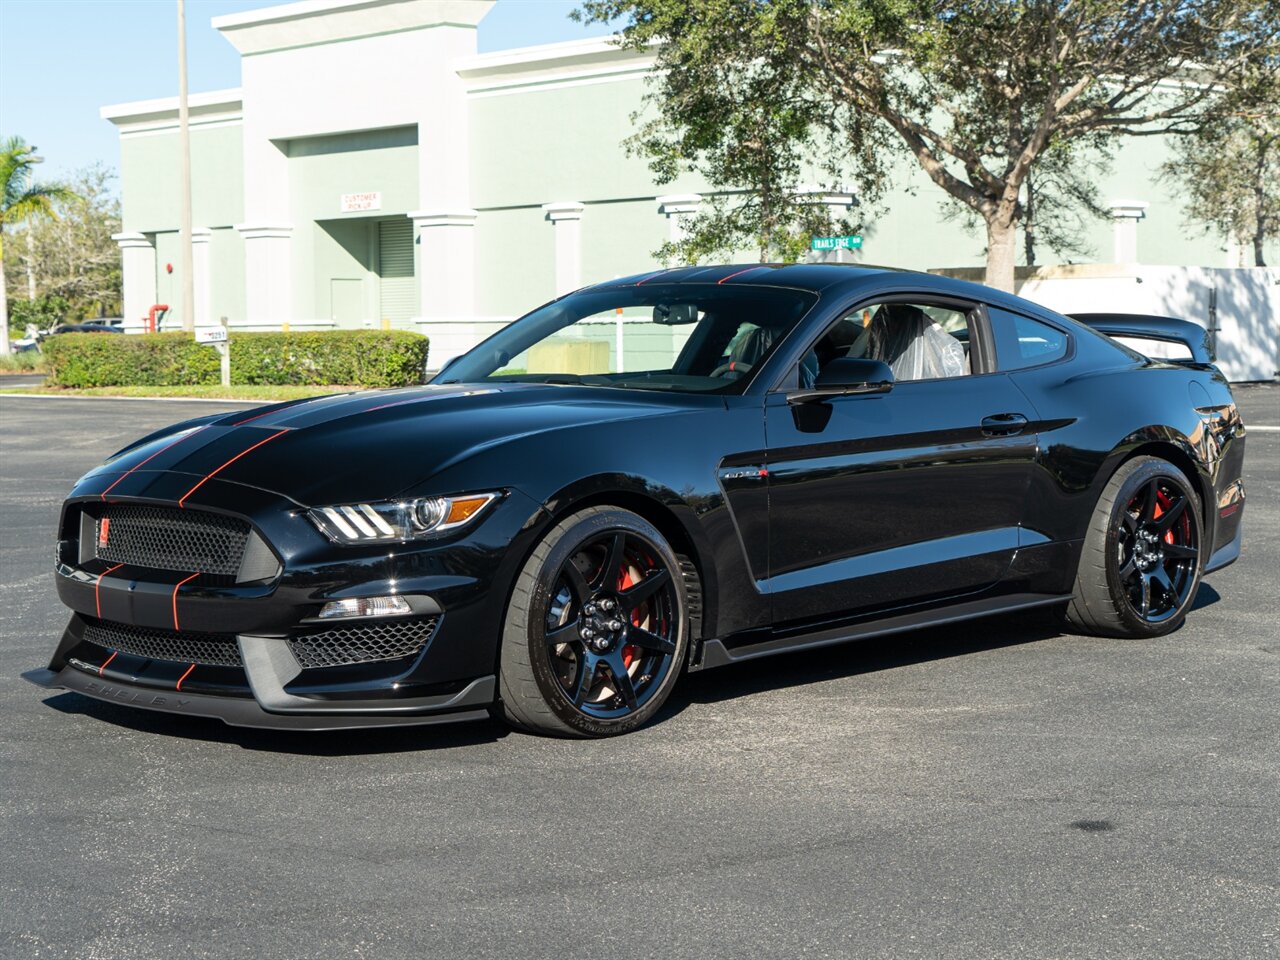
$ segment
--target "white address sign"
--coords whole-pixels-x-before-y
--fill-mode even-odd
[[[343,213],[367,211],[376,211],[381,209],[381,192],[364,192],[345,194],[341,195],[340,209]]]

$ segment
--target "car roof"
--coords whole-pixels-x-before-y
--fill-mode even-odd
[[[663,284],[704,284],[762,286],[784,286],[817,292],[838,284],[843,284],[885,273],[909,273],[886,267],[848,264],[802,263],[792,264],[767,263],[741,263],[709,266],[685,266],[641,273],[619,278],[596,285],[595,289],[641,285],[648,283]]]
[[[810,263],[780,264],[740,263],[714,266],[686,266],[635,274],[590,286],[582,289],[597,291],[650,284],[657,285],[707,285],[781,287],[804,290],[819,294],[853,294],[864,288],[877,295],[900,289],[904,293],[922,292],[984,302],[1035,315],[1064,319],[1057,313],[1025,299],[985,285],[941,275],[877,265],[837,263]]]

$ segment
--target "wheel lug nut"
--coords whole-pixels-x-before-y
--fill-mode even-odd
[[[623,625],[621,621],[616,619],[610,621],[608,625],[610,630],[615,631],[621,630]]]
[[[610,599],[605,599],[601,601],[600,606],[606,611],[610,611],[614,609],[615,605],[614,601]]]
[[[594,615],[596,612],[596,605],[593,603],[589,603],[584,606],[584,613],[588,615]]]
[[[594,631],[590,628],[584,628],[580,632],[583,639],[590,640],[595,636]]]

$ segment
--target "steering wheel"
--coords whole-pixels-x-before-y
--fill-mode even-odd
[[[735,375],[732,379],[736,379],[742,375],[751,371],[753,365],[739,361],[731,361],[715,368],[710,375],[712,377],[720,377],[731,373]]]

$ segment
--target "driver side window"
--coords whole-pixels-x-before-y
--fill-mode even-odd
[[[800,383],[811,386],[823,368],[834,359],[844,358],[881,360],[889,365],[897,382],[965,376],[973,372],[969,357],[970,327],[967,313],[959,309],[928,304],[895,301],[861,306],[847,314],[830,327],[801,364]]]

